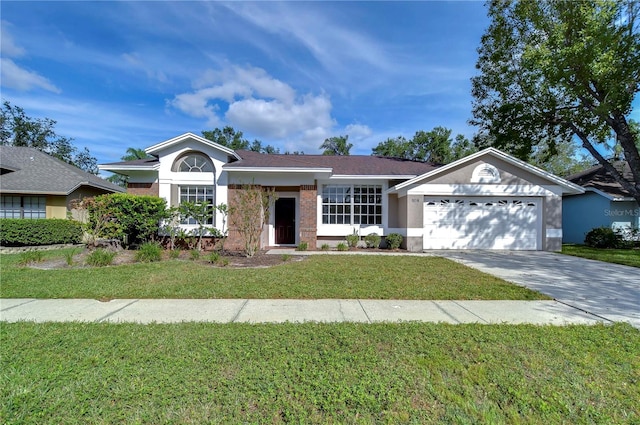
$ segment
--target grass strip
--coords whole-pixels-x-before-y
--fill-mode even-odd
[[[311,256],[304,261],[288,262],[270,268],[237,269],[213,267],[185,260],[174,260],[94,268],[42,270],[19,266],[17,257],[3,254],[0,258],[2,265],[2,282],[0,296],[4,298],[82,298],[103,299],[126,298],[179,298],[183,299],[240,298],[267,299],[271,298],[316,299],[356,299],[501,300],[526,300],[549,299],[546,296],[443,258],[408,256]],[[63,256],[63,252],[44,254]]]
[[[179,424],[222,423],[485,423],[500,424],[601,423],[634,424],[640,422],[640,332],[628,325],[598,326],[539,327],[530,325],[346,324],[218,325],[197,323],[165,325],[54,323],[3,323],[0,332],[1,397],[0,414],[3,423],[40,424],[172,423]]]
[[[576,245],[566,244],[562,246],[562,254],[570,255],[589,259],[624,265],[636,267],[640,267],[640,249],[603,249],[593,248],[582,245]]]

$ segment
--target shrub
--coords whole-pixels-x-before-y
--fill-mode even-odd
[[[34,263],[41,262],[43,259],[43,253],[40,251],[28,251],[20,254],[20,257],[18,263],[20,265],[26,265]]]
[[[282,254],[281,256],[281,260],[284,262],[286,262],[290,260],[291,259],[291,255],[289,254]]]
[[[111,265],[117,253],[114,251],[103,249],[96,249],[89,254],[86,259],[86,263],[92,266],[99,267]]]
[[[349,247],[356,247],[360,239],[360,238],[356,230],[354,229],[352,234],[346,236],[345,238]]]
[[[381,236],[375,233],[370,233],[364,238],[367,248],[378,248],[381,242]]]
[[[207,257],[207,261],[212,264],[213,264],[217,263],[220,259],[220,255],[218,252],[212,251],[214,252],[210,252]]]
[[[347,251],[349,247],[345,242],[340,242],[337,246],[337,250],[340,251]]]
[[[73,264],[73,258],[78,252],[79,251],[75,249],[71,249],[73,250],[65,251],[64,254],[67,266],[72,266]]]
[[[160,261],[162,256],[162,247],[158,244],[154,242],[149,242],[142,244],[136,252],[135,257],[135,261],[140,262],[153,262]]]
[[[80,223],[76,221],[65,219],[0,219],[0,245],[5,246],[34,246],[58,244],[80,243],[82,238],[82,227]]]
[[[195,261],[199,259],[200,257],[200,251],[196,249],[192,249],[189,251],[191,260]]]
[[[172,259],[178,259],[180,256],[181,251],[177,249],[173,249],[169,251],[169,257]]]
[[[308,242],[304,241],[302,242],[300,242],[296,249],[298,251],[307,251],[308,247]]]
[[[390,233],[390,234],[385,237],[385,238],[388,248],[394,250],[399,248],[402,243],[403,239],[403,236],[397,233]]]
[[[162,198],[154,196],[143,196],[121,193],[115,193],[98,196],[94,198],[84,198],[78,206],[87,210],[89,218],[85,226],[87,232],[95,238],[117,239],[128,245],[139,244],[151,240],[158,231],[161,220],[167,216],[166,201]]]
[[[621,234],[615,230],[608,227],[599,227],[591,230],[585,235],[585,245],[595,248],[623,248],[626,244]]]
[[[329,244],[325,243],[323,245],[322,243],[321,250],[324,251],[328,251],[330,248]]]

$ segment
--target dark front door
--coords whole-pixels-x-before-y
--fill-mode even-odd
[[[295,198],[282,198],[275,201],[275,244],[295,244]]]

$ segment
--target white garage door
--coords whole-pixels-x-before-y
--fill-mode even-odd
[[[424,197],[424,226],[423,249],[492,249],[533,250],[540,249],[539,242],[541,231],[541,204],[539,198],[443,197]]]

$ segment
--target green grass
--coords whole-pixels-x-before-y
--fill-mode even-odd
[[[3,323],[0,329],[0,417],[3,423],[46,424],[168,423],[173,424],[228,423],[349,423],[556,424],[638,424],[640,420],[640,332],[629,325],[546,327],[524,325],[364,324],[293,324],[271,325],[229,324],[183,324],[159,325],[53,323]]]
[[[111,267],[51,270],[40,270],[18,266],[16,256],[4,255],[0,258],[2,265],[2,282],[0,296],[6,298],[85,298],[102,299],[125,298],[287,298],[314,299],[328,298],[401,299],[463,299],[467,300],[500,299],[528,300],[548,298],[543,295],[445,259],[435,257],[393,256],[312,256],[303,261],[283,263],[275,267],[247,269],[213,268],[205,264],[175,260],[156,263],[141,263]]]
[[[562,253],[564,254],[612,263],[614,263],[636,267],[640,267],[640,249],[603,249],[593,248],[582,245],[575,245],[565,244],[562,248]]]

